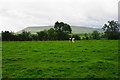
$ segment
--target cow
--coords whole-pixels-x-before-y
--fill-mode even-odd
[[[74,43],[75,42],[75,38],[72,38],[72,42]]]
[[[73,43],[75,42],[75,38],[69,38],[69,41]]]

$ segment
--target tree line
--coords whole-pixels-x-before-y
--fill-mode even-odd
[[[38,40],[42,41],[51,40],[68,40],[70,36],[71,35],[68,35],[72,33],[72,29],[71,29],[70,25],[66,24],[67,23],[59,22],[57,21],[54,26],[54,28],[50,28],[50,29],[38,32],[35,34],[31,34],[31,33],[26,31],[22,31],[22,33],[18,34],[16,34],[12,32],[6,31],[2,31],[2,40],[5,41],[27,41]]]
[[[54,26],[54,28],[49,28],[51,29],[41,31],[36,33],[37,34],[31,34],[31,33],[26,31],[22,31],[22,33],[18,34],[16,34],[12,32],[6,31],[2,31],[2,41],[43,41],[52,40],[50,41],[55,40],[69,40],[70,37],[74,37],[77,40],[87,40],[98,39],[96,40],[103,39],[116,39],[114,40],[120,39],[120,34],[118,26],[116,22],[114,21],[108,21],[108,24],[105,24],[102,29],[104,30],[104,33],[101,33],[96,30],[94,31],[93,31],[89,36],[87,32],[86,34],[85,32],[84,37],[81,37],[77,34],[72,34],[71,36],[72,30],[72,29],[70,25],[62,22],[59,22],[57,21]]]

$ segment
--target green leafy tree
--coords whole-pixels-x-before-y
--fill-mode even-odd
[[[88,34],[87,33],[83,34],[85,35],[85,39],[88,40]]]
[[[38,40],[38,36],[35,34],[30,35],[32,36],[32,40],[33,40],[37,41]]]
[[[104,24],[104,25],[102,29],[106,32],[104,32],[106,37],[109,39],[119,39],[119,30],[117,22],[116,23],[113,19],[112,21],[108,21],[108,24]]]
[[[57,40],[57,32],[52,28],[51,27],[48,31],[48,39],[51,40]]]
[[[69,35],[68,34],[72,33],[72,29],[71,29],[70,25],[66,24],[67,23],[59,22],[57,21],[54,26],[54,28],[57,33],[57,39],[60,40],[65,40],[69,38]]]
[[[71,25],[65,24],[64,25],[62,29],[62,31],[68,34],[71,34],[72,30],[70,26]]]
[[[52,27],[51,29],[38,32],[36,33],[38,34],[30,34],[32,33],[25,31],[21,31],[23,32],[19,34],[15,34],[12,32],[7,31],[3,32],[2,30],[2,40],[7,41],[24,41],[39,40],[68,40],[70,36],[68,34],[72,33],[72,29],[71,29],[70,25],[67,24],[62,22],[56,22],[53,29]]]
[[[75,40],[81,40],[81,36],[80,38],[77,34],[73,34],[72,37],[73,38],[75,38]]]
[[[23,30],[21,34],[18,34],[18,37],[20,41],[31,41],[32,40],[31,33]]]
[[[85,37],[82,37],[82,40],[85,40]]]
[[[69,27],[71,26],[65,23],[61,22],[59,22],[57,21],[54,26],[55,30],[58,32],[64,32],[68,34],[70,34],[72,31],[71,27]]]
[[[98,39],[96,40],[100,39],[100,35],[99,37],[100,33],[96,30],[94,31],[93,31],[91,35],[92,35],[93,39]]]
[[[37,32],[38,37],[39,38],[37,39],[42,41],[43,40],[47,40],[48,39],[48,35],[46,31],[39,31],[41,32]]]
[[[2,40],[5,41],[14,41],[14,33],[12,32],[6,31],[2,31]]]

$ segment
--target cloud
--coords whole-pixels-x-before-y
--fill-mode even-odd
[[[100,27],[109,20],[117,20],[118,10],[117,12],[118,2],[120,0],[0,0],[0,31],[5,30],[11,30],[16,32],[28,26],[45,25],[55,25],[53,24],[57,21],[62,21],[67,23],[71,25],[84,26],[96,27]]]

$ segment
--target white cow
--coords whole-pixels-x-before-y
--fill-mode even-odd
[[[73,43],[75,42],[75,38],[69,38],[69,41]]]
[[[72,42],[74,43],[75,42],[75,38],[72,38]]]

